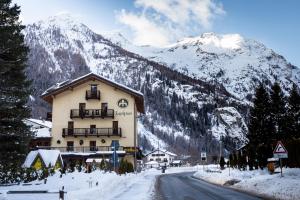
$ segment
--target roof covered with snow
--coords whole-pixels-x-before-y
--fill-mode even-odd
[[[153,151],[146,155],[147,156],[157,152],[159,153],[163,153],[173,156],[177,156],[177,155],[173,153],[166,150],[157,149]]]
[[[38,149],[40,150],[36,150],[32,151],[28,154],[24,163],[23,166],[24,167],[28,168],[31,167],[34,161],[39,154],[40,157],[43,161],[46,167],[47,166],[48,168],[49,164],[52,166],[54,166],[56,163],[58,159],[62,161],[61,155],[59,150],[52,150]]]
[[[137,106],[138,111],[143,113],[144,111],[144,101],[143,94],[140,92],[128,87],[124,85],[108,79],[104,77],[94,73],[90,73],[72,80],[67,80],[63,82],[55,84],[55,85],[47,89],[41,96],[44,100],[50,103],[52,103],[52,95],[58,94],[67,90],[71,88],[75,87],[84,83],[91,80],[97,80],[109,85],[117,88],[121,90],[134,96]]]
[[[50,128],[52,128],[52,122],[50,121],[36,119],[31,118],[27,119],[24,121],[28,123],[28,122],[31,123],[45,127]]]
[[[26,119],[25,122],[29,127],[30,125],[31,130],[34,134],[34,138],[50,138],[51,136],[51,132],[52,122],[43,120],[36,119],[32,119],[32,118],[30,119]]]
[[[34,130],[34,137],[37,138],[50,138],[51,136],[51,129],[49,128],[42,128]]]

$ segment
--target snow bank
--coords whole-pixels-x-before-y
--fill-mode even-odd
[[[280,169],[276,169],[276,174],[270,175],[266,169],[264,170],[242,171],[235,169],[230,169],[230,177],[229,174],[229,170],[228,168],[224,170],[219,173],[210,173],[206,172],[206,169],[216,170],[217,166],[209,165],[204,171],[200,166],[199,170],[193,175],[196,177],[217,184],[224,185],[228,181],[232,180],[236,180],[241,181],[230,187],[258,194],[268,196],[272,198],[288,200],[300,199],[300,169],[290,169],[292,168],[283,169],[283,176],[282,178],[279,172]]]
[[[97,199],[114,200],[149,200],[153,198],[155,181],[157,175],[161,175],[161,170],[159,170],[152,168],[137,174],[132,173],[124,175],[118,175],[114,173],[105,173],[102,171],[95,171],[91,173],[78,172],[68,173],[59,178],[60,173],[53,174],[55,175],[47,178],[49,179],[45,185],[43,181],[35,181],[28,183],[31,185],[19,185],[4,187],[0,187],[0,193],[4,193],[11,190],[17,191],[24,190],[28,191],[37,190],[46,190],[49,192],[57,192],[64,186],[66,193],[65,200],[93,200]],[[175,173],[187,171],[195,171],[195,168],[191,167],[176,167],[172,168],[167,168],[166,173]],[[58,199],[58,195],[39,194],[39,199],[56,200]],[[15,199],[22,200],[24,199],[22,195],[18,195],[7,194],[7,200]],[[35,199],[34,195],[26,196],[26,200],[31,200]]]

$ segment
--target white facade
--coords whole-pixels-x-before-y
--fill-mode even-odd
[[[154,161],[158,162],[159,165],[162,166],[166,165],[169,166],[177,155],[168,151],[164,150],[162,150],[158,149],[146,155],[147,161],[148,162]]]

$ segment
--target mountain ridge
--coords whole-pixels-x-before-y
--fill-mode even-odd
[[[231,91],[222,81],[206,80],[199,76],[194,76],[183,70],[170,66],[156,58],[150,58],[140,52],[127,50],[124,44],[106,36],[97,34],[83,24],[76,22],[69,18],[64,22],[61,17],[51,18],[47,21],[40,21],[26,27],[25,34],[25,40],[30,48],[28,76],[32,79],[35,90],[31,103],[33,110],[33,116],[38,117],[44,116],[49,107],[37,97],[46,89],[56,83],[68,79],[72,79],[90,72],[93,72],[116,81],[141,92],[145,95],[146,114],[140,118],[139,123],[140,130],[139,139],[141,145],[145,150],[157,147],[158,143],[164,144],[164,147],[178,153],[196,155],[209,140],[212,145],[208,151],[216,152],[220,138],[211,132],[214,127],[214,121],[220,114],[230,116],[238,121],[224,122],[221,135],[226,138],[228,146],[236,148],[244,144],[247,131],[244,125],[247,120],[247,113],[249,109],[250,100],[241,98]],[[260,80],[258,79],[253,83],[257,84]],[[229,108],[235,106],[235,110]],[[128,46],[128,40],[125,38]]]

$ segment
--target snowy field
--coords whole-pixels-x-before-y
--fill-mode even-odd
[[[243,171],[236,169],[230,169],[230,177],[229,174],[229,169],[227,168],[221,172],[217,166],[209,165],[204,169],[200,167],[198,171],[193,175],[196,177],[207,181],[213,183],[223,185],[227,182],[234,179],[241,182],[235,184],[231,187],[256,194],[264,195],[269,197],[273,199],[294,200],[300,200],[300,169],[283,168],[283,177],[281,177],[279,168],[276,169],[275,174],[271,175],[268,173],[267,169],[263,170]],[[206,170],[210,170],[215,172],[206,172]]]
[[[154,193],[155,177],[161,174],[161,170],[153,169],[149,169],[137,174],[118,175],[114,173],[106,173],[99,171],[95,171],[91,173],[76,172],[72,173],[68,173],[61,178],[58,177],[60,173],[56,173],[54,176],[48,177],[48,181],[45,185],[42,181],[34,181],[29,184],[33,185],[22,186],[24,185],[16,186],[0,187],[0,200],[58,200],[58,192],[61,187],[64,186],[66,192],[65,200],[129,200],[145,200],[152,199]],[[44,190],[54,193],[36,194],[6,194],[7,191],[41,191]],[[196,171],[194,167],[181,167],[179,168],[168,168],[165,173],[174,173],[188,171]],[[95,185],[98,181],[98,186]]]

